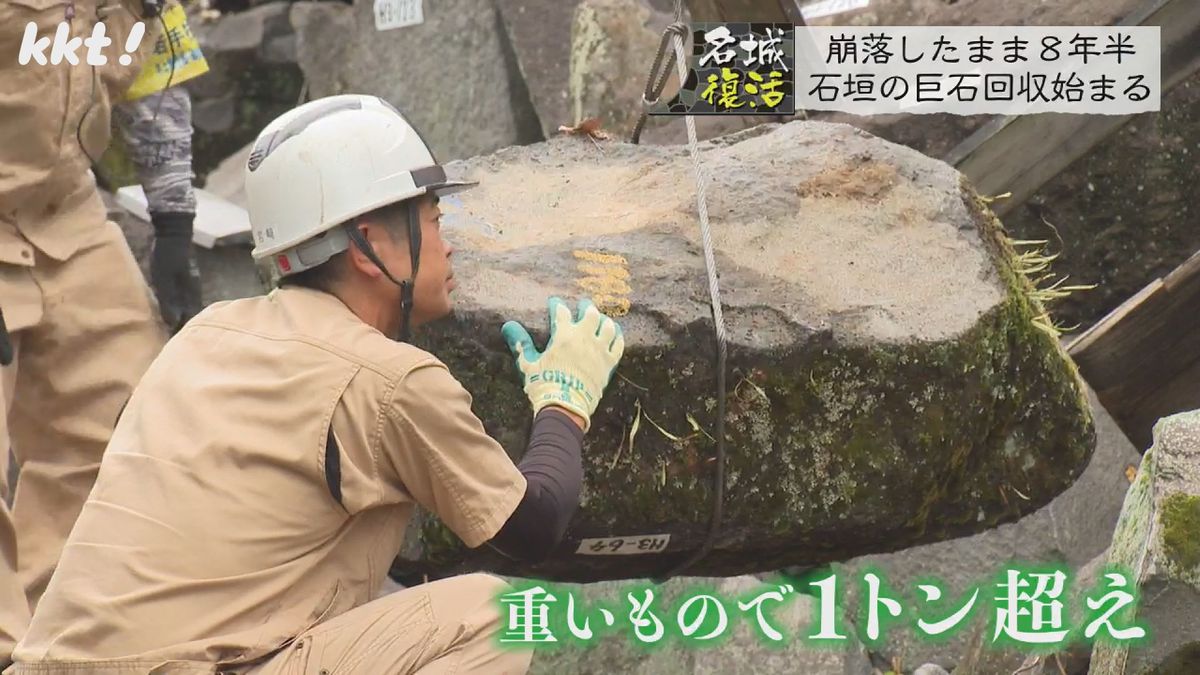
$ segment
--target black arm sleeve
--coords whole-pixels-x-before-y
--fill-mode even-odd
[[[546,558],[559,543],[578,504],[582,480],[581,451],[583,432],[567,415],[552,408],[545,408],[534,419],[528,449],[517,467],[528,481],[524,497],[499,532],[489,543],[503,554],[516,559],[535,562]]]

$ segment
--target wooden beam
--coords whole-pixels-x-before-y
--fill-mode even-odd
[[[1160,418],[1171,414],[1200,408],[1200,255],[1199,251],[1168,276],[1154,281],[1072,342],[1068,351],[1085,379],[1131,441],[1143,451],[1150,446],[1153,425]]]
[[[982,195],[995,195],[1011,192],[1012,197],[994,203],[993,208],[1000,217],[1023,203],[1042,186],[1127,122],[1133,116],[1085,115],[1045,113],[1039,114],[999,117],[986,125],[950,152],[944,159],[964,173]],[[1162,90],[1163,94],[1200,69],[1200,3],[1196,0],[1152,0],[1122,21],[1120,25],[1161,26],[1162,68]]]

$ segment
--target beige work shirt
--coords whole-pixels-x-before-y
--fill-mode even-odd
[[[63,261],[97,235],[94,229],[105,221],[105,210],[88,170],[92,160],[99,160],[110,140],[110,103],[133,83],[160,30],[154,22],[146,22],[146,34],[128,66],[119,63],[130,28],[140,20],[138,0],[0,0],[0,225],[0,263],[26,267],[34,264],[30,244],[52,259]],[[102,21],[112,44],[103,51],[108,63],[98,67],[87,64],[86,45],[76,49],[77,65],[64,60],[50,65],[51,44],[43,51],[48,64],[18,63],[27,24],[37,24],[37,37],[54,37],[58,24],[66,20],[68,6],[75,12],[69,23],[71,37],[89,38],[97,22]]]
[[[15,657],[18,662],[117,659],[109,668],[89,664],[88,672],[207,672],[196,663],[241,663],[270,654],[312,626],[369,601],[384,580],[416,503],[433,512],[471,548],[496,535],[524,495],[526,480],[471,410],[471,397],[436,357],[411,345],[395,342],[358,319],[336,297],[308,289],[284,288],[265,296],[211,305],[165,346],[133,393],[103,458],[97,482],[68,540],[59,565]],[[330,420],[340,449],[343,508],[331,496],[325,479],[324,450]]]

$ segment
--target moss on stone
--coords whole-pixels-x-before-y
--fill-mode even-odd
[[[1163,550],[1171,562],[1181,572],[1188,572],[1200,567],[1200,496],[1175,493],[1166,497],[1161,503],[1159,517]]]
[[[1132,570],[1138,567],[1145,548],[1153,510],[1152,493],[1153,477],[1156,461],[1156,453],[1152,448],[1143,456],[1141,465],[1132,485],[1126,495],[1114,533],[1107,560],[1109,564]]]

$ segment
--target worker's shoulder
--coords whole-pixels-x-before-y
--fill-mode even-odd
[[[412,370],[424,366],[445,366],[429,352],[412,345],[392,340],[360,319],[336,298],[327,294],[305,289],[284,288],[265,295],[213,303],[194,318],[185,330],[199,334],[214,331],[223,333],[223,340],[234,350],[239,343],[250,349],[259,350],[267,349],[296,356],[301,350],[321,359],[334,359],[352,362],[390,381],[401,379]]]

